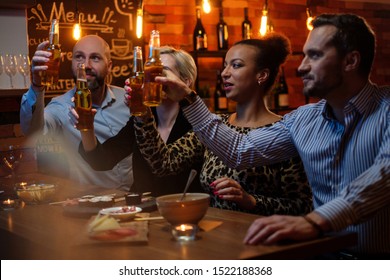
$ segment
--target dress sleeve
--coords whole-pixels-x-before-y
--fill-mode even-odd
[[[138,147],[141,153],[150,166],[154,174],[160,176],[172,175],[177,174],[193,165],[203,161],[204,147],[192,131],[188,132],[173,143],[167,144],[163,141],[158,132],[153,117],[144,123],[136,122],[134,127]]]
[[[133,118],[131,118],[124,127],[120,130],[118,134],[108,139],[102,144],[97,139],[97,145],[95,149],[91,151],[87,152],[84,149],[81,142],[79,146],[79,151],[80,155],[85,159],[92,168],[98,171],[103,171],[110,170],[117,164],[132,153],[134,149],[135,141],[134,131],[133,124]]]
[[[302,215],[311,212],[313,208],[312,199],[312,194],[302,162],[298,156],[282,163],[272,165],[273,172],[275,180],[275,191],[274,195],[269,195],[259,194],[254,191],[248,192],[256,199],[256,205],[254,213],[264,215],[271,215],[275,214],[284,215]],[[253,191],[257,188],[247,188]]]

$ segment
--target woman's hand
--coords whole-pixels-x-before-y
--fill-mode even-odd
[[[191,93],[191,88],[176,75],[171,71],[165,71],[163,74],[167,76],[157,76],[155,79],[156,82],[160,83],[164,86],[165,90],[164,90],[168,97],[172,100],[177,102],[181,100],[187,95]]]
[[[128,107],[130,106],[131,94],[132,90],[130,86],[130,81],[128,77],[125,81],[125,85],[124,87],[125,93],[124,98],[125,96],[124,101],[124,102]]]
[[[218,196],[221,199],[232,201],[238,204],[242,208],[247,210],[251,210],[256,206],[256,202],[255,198],[246,192],[241,186],[238,182],[232,179],[224,177],[225,178],[220,178],[211,183],[210,186],[213,190],[214,195]]]

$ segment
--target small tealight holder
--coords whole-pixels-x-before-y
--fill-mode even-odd
[[[194,224],[180,224],[182,225],[178,225],[172,226],[172,234],[177,241],[190,241],[195,240],[198,229],[198,226]]]

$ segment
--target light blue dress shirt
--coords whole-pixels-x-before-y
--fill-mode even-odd
[[[69,108],[73,106],[71,99],[74,96],[75,88],[59,96],[52,99],[49,104],[45,107],[44,102],[44,94],[41,92],[36,92],[31,88],[22,96],[20,115],[20,119],[22,131],[30,137],[35,137],[29,133],[34,130],[37,137],[43,134],[41,133],[55,135],[60,142],[69,162],[69,168],[70,178],[78,181],[83,184],[94,184],[109,188],[125,187],[128,188],[132,185],[133,180],[131,155],[120,162],[110,171],[95,171],[87,164],[79,154],[78,150],[81,139],[80,132],[73,127],[69,119]],[[115,136],[126,123],[129,119],[130,115],[128,107],[124,104],[124,89],[114,86],[109,85],[106,89],[106,95],[101,107],[96,107],[97,111],[94,120],[94,125],[95,133],[99,141],[103,142],[109,138]]]

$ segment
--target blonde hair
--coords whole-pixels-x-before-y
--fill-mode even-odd
[[[162,46],[160,49],[160,54],[165,54],[169,55],[173,57],[176,63],[176,67],[179,73],[180,77],[181,80],[185,82],[190,81],[190,88],[194,88],[195,83],[197,76],[197,68],[194,60],[192,56],[187,52],[183,50],[174,48],[170,46]]]

